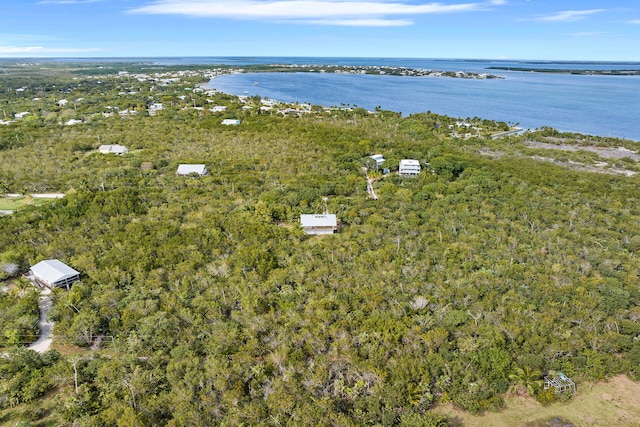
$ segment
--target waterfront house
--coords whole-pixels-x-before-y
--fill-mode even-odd
[[[331,234],[336,233],[338,229],[337,224],[337,219],[335,214],[301,214],[300,219],[301,227],[306,234],[314,235]]]

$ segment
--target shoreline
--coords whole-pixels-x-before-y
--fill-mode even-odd
[[[561,133],[568,133],[601,138],[609,138],[636,143],[640,143],[640,135],[628,137],[629,133],[634,134],[635,132],[624,129],[616,131],[615,127],[607,126],[610,132],[599,132],[587,129],[581,130],[567,124],[553,122],[540,117],[519,117],[511,115],[509,111],[497,111],[487,107],[484,112],[467,112],[463,111],[457,112],[447,111],[439,106],[426,106],[419,110],[405,111],[401,104],[409,102],[399,97],[390,101],[399,105],[381,105],[380,109],[396,112],[405,116],[422,113],[430,112],[455,118],[474,117],[481,117],[489,120],[500,121],[510,124],[514,123],[526,130],[538,130],[546,128],[551,128]],[[344,105],[364,108],[372,111],[378,102],[374,96],[369,96],[368,104],[356,99],[326,102],[318,101],[317,98],[326,98],[325,94],[310,96],[303,99],[300,95],[294,92],[287,94],[287,89],[291,92],[290,88],[279,87],[275,84],[271,86],[264,83],[252,80],[250,84],[244,81],[221,88],[216,83],[217,77],[236,74],[271,74],[260,70],[242,69],[242,72],[230,72],[219,75],[202,86],[207,89],[214,89],[233,96],[252,96],[256,95],[286,103],[308,103],[315,104],[325,107]],[[503,102],[498,98],[490,96],[484,98],[486,103],[491,105],[495,104],[500,108],[507,109],[502,107],[507,101]],[[317,72],[305,73],[295,67],[283,72],[306,74],[330,74]],[[350,72],[337,74],[362,75],[367,73]],[[457,107],[450,101],[444,101],[446,107],[447,103],[452,109]],[[268,92],[271,91],[282,92],[283,96],[273,95]],[[627,120],[620,119],[620,123],[632,123]],[[421,102],[417,101],[410,103],[414,106]],[[510,79],[499,79],[500,82],[506,82]],[[379,98],[383,100],[385,96],[384,92]],[[293,82],[289,87],[296,87]],[[364,94],[355,94],[361,97]],[[491,117],[491,112],[496,113]],[[600,127],[606,125],[602,123]]]

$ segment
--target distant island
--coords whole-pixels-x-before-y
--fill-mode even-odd
[[[631,76],[635,76],[640,75],[640,70],[620,70],[602,69],[594,70],[572,69],[544,68],[522,67],[487,67],[487,69],[495,70],[528,72],[545,73],[565,74],[582,75],[608,75]]]
[[[463,71],[443,71],[427,69],[390,66],[364,65],[339,65],[291,64],[273,64],[269,65],[260,65],[244,67],[244,71],[249,72],[290,72],[341,73],[382,75],[405,76],[420,77],[424,76],[457,78],[476,79],[503,79],[503,77],[485,73],[479,73]]]

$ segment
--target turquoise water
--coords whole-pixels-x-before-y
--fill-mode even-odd
[[[575,69],[604,69],[619,70],[640,69],[640,63],[596,63],[513,61],[343,58],[226,58],[228,64],[236,61],[239,66],[252,63],[364,65],[400,66],[447,71],[465,71],[495,74],[505,78],[484,80],[429,77],[412,77],[322,73],[257,73],[222,76],[211,81],[208,86],[235,95],[256,95],[284,102],[312,103],[327,106],[356,106],[371,110],[377,107],[398,112],[404,115],[428,111],[460,118],[479,117],[506,122],[530,129],[548,126],[564,131],[624,138],[640,141],[640,76],[607,76],[556,74],[488,70],[487,67],[529,67]]]

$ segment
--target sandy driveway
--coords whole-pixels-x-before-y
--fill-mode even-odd
[[[40,335],[38,339],[28,347],[30,349],[40,353],[48,351],[52,343],[52,337],[51,333],[53,329],[54,323],[47,320],[47,315],[52,307],[51,290],[47,288],[42,290],[39,302],[40,314],[39,325],[40,331]]]

